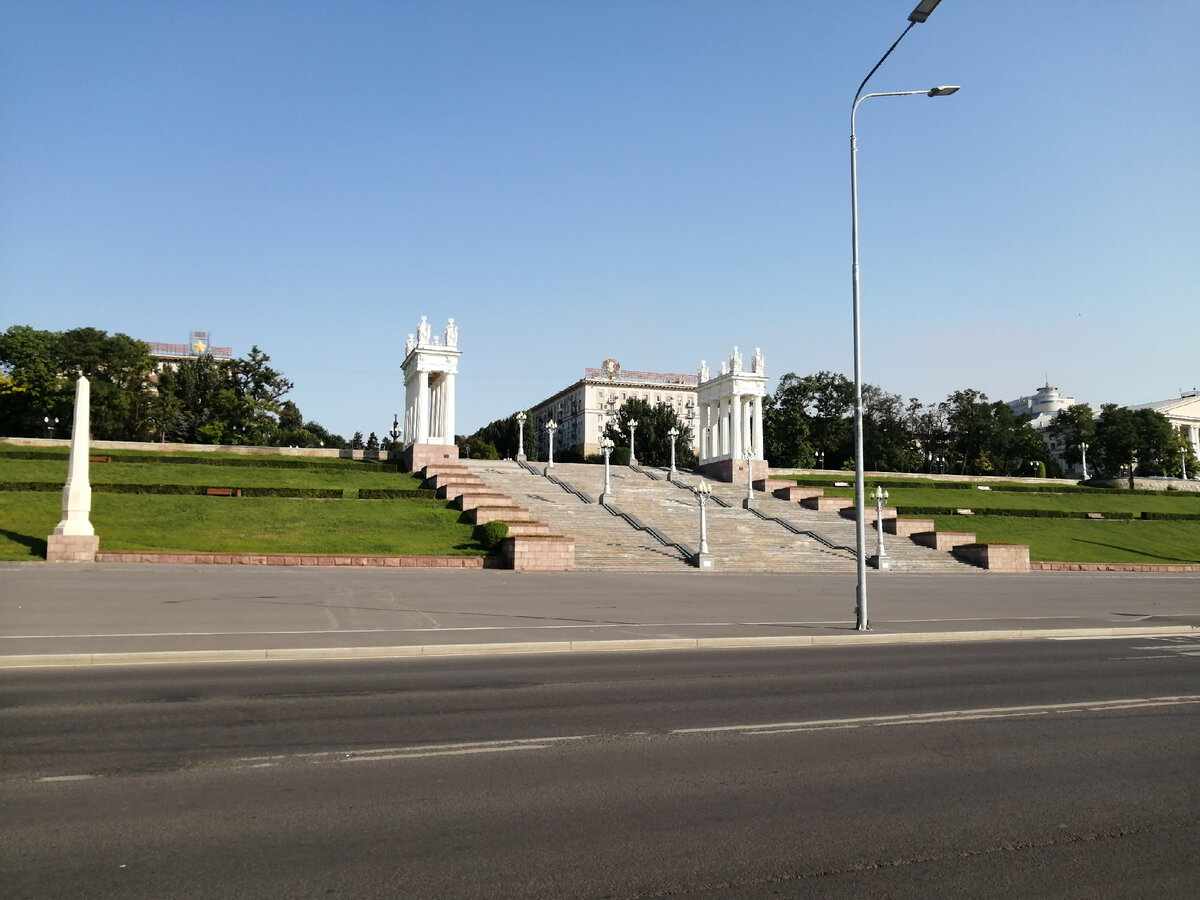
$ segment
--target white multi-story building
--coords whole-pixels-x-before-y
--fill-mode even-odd
[[[1148,409],[1156,411],[1163,415],[1173,427],[1178,430],[1191,448],[1193,454],[1200,457],[1200,390],[1195,389],[1181,393],[1179,398],[1147,403],[1128,407],[1133,410]],[[1195,473],[1189,472],[1189,477],[1194,477]]]
[[[556,423],[555,450],[576,449],[585,456],[600,452],[598,442],[608,421],[630,399],[640,399],[654,406],[664,402],[673,407],[681,423],[691,426],[693,434],[693,449],[698,448],[696,421],[697,375],[624,370],[616,359],[609,358],[598,368],[587,368],[583,378],[530,408],[529,415],[536,435],[538,459],[546,459],[548,454],[547,424],[552,418]]]

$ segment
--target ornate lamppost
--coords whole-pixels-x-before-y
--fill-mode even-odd
[[[390,434],[393,450],[399,441],[401,435],[401,431],[399,427],[398,417],[398,413],[394,413],[394,418],[392,426],[388,433]]]
[[[703,569],[712,567],[712,561],[709,551],[707,540],[706,511],[706,502],[711,493],[711,487],[707,481],[702,478],[694,490],[699,502],[700,514],[700,535],[699,550],[695,558],[697,567]]]
[[[549,448],[547,469],[556,467],[553,459],[554,445],[554,437],[558,427],[557,423],[551,418],[545,426],[548,437],[548,442]]]
[[[638,424],[637,420],[631,419],[628,422],[630,438],[630,459],[629,463],[632,467],[638,465],[635,450],[635,436],[636,428]]]
[[[821,450],[817,450],[815,453],[816,460],[818,469],[824,470],[825,465],[825,451]]]
[[[1186,446],[1180,449],[1181,459],[1181,476],[1182,480],[1187,480],[1186,460],[1187,454]]]
[[[612,500],[612,496],[610,477],[610,454],[614,446],[613,440],[606,435],[602,435],[599,440],[598,444],[604,456],[604,487],[600,499],[600,504],[605,505]]]
[[[1082,467],[1082,480],[1088,480],[1086,453],[1089,445],[1085,442],[1081,442],[1079,445],[1081,451]]]
[[[668,430],[667,434],[670,440],[670,467],[668,480],[670,480],[677,474],[676,463],[675,446],[679,433],[678,428],[674,425]]]
[[[60,420],[57,416],[52,418],[47,416],[48,417],[44,417],[45,431],[48,438],[53,440],[55,428],[58,426]]]
[[[518,426],[518,448],[516,458],[517,461],[525,461],[526,459],[523,443],[524,426],[527,419],[527,414],[523,411],[516,413],[516,419]]]
[[[877,542],[877,551],[873,561],[874,568],[881,571],[890,569],[890,560],[886,553],[883,536],[883,510],[889,495],[887,490],[877,485],[871,495],[871,499],[874,501],[876,510]]]

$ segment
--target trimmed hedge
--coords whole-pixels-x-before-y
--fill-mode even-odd
[[[91,485],[92,493],[140,494],[196,496],[206,496],[209,489],[225,491],[240,492],[240,497],[322,499],[343,499],[344,493],[341,488],[240,487],[220,485],[122,484],[96,483]],[[65,484],[58,482],[0,482],[0,491],[61,492]]]
[[[474,526],[472,538],[490,553],[508,534],[509,528],[507,522],[496,520]]]
[[[975,510],[969,515],[962,515],[964,519],[992,516],[1011,517],[1076,519],[1089,519],[1091,514],[1086,512],[1046,509],[1019,509],[988,508]],[[939,507],[906,506],[897,508],[897,515],[912,516],[957,516],[959,508]],[[1103,512],[1103,518],[1107,520],[1132,520],[1139,517],[1139,513],[1127,512]]]
[[[381,489],[359,488],[358,493],[359,499],[370,500],[394,500],[398,499],[411,500],[437,500],[437,492],[429,489]]]
[[[226,467],[246,467],[300,469],[334,469],[345,470],[350,466],[348,462],[300,459],[270,459],[251,457],[228,458],[222,457],[189,457],[149,454],[137,455],[109,453],[93,448],[90,456],[107,456],[113,463],[184,464],[193,464]],[[0,459],[7,458],[29,460],[68,460],[67,452],[35,451],[16,451],[0,450]],[[369,466],[381,472],[397,473],[402,470],[398,464],[382,463],[371,460],[355,460],[351,462]]]

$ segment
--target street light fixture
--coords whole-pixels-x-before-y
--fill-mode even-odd
[[[398,420],[398,413],[394,413],[394,421],[389,433],[393,446],[397,443],[400,437],[401,433]]]
[[[670,480],[677,474],[675,444],[679,434],[678,428],[673,425],[667,432],[670,442],[670,467],[668,480]]]
[[[1089,444],[1085,442],[1082,442],[1078,445],[1081,451],[1082,467],[1082,480],[1088,480],[1087,464],[1086,455]]]
[[[599,445],[604,457],[604,487],[600,499],[600,504],[605,505],[611,500],[612,496],[610,478],[610,454],[614,446],[613,440],[606,435],[602,435],[599,440]]]
[[[557,423],[551,418],[545,426],[548,437],[548,442],[549,448],[547,469],[556,467],[553,459],[554,445],[554,437],[558,427]]]
[[[699,501],[700,513],[700,535],[699,550],[696,557],[696,564],[699,569],[710,568],[712,564],[707,541],[706,514],[706,503],[711,493],[711,486],[705,479],[701,478],[700,483],[693,489]]]
[[[855,117],[859,105],[864,99],[883,96],[906,96],[924,94],[931,97],[946,96],[957,92],[959,86],[938,86],[926,91],[912,91],[863,94],[863,88],[912,27],[926,20],[940,0],[922,0],[909,16],[909,24],[861,82],[852,102],[850,145],[852,223],[852,254],[854,393],[853,406],[854,422],[856,540],[857,560],[856,631],[869,631],[866,582],[865,527],[865,503],[861,339],[857,179]]]
[[[890,570],[890,560],[886,553],[883,536],[883,512],[885,504],[889,497],[888,491],[877,484],[871,496],[875,504],[876,512],[877,542],[877,551],[874,561],[874,567],[878,570]]]
[[[516,415],[516,421],[518,425],[518,448],[516,458],[517,461],[526,461],[526,456],[523,444],[524,425],[527,420],[527,414],[523,411],[519,411]]]
[[[630,419],[628,423],[630,438],[630,457],[629,464],[632,466],[638,466],[635,450],[635,434],[638,423],[635,419]]]

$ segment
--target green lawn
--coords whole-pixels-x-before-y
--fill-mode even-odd
[[[1024,544],[1030,546],[1030,559],[1041,561],[1157,564],[1176,563],[1200,563],[1200,522],[1140,521],[1101,521],[1070,519],[1036,519],[977,515],[973,516],[934,516],[935,527],[940,531],[965,531],[975,533],[977,541]]]
[[[93,494],[92,522],[104,550],[134,550],[269,553],[335,553],[369,555],[483,555],[482,549],[472,539],[473,526],[459,521],[463,514],[442,501],[340,501],[141,495]],[[61,495],[46,493],[0,492],[0,560],[23,560],[45,558],[45,539],[61,518]]]
[[[336,488],[353,492],[360,488],[413,489],[420,488],[421,478],[408,473],[389,473],[369,464],[347,461],[345,466],[314,469],[300,469],[257,467],[234,467],[198,464],[179,465],[114,462],[89,464],[89,481],[93,484],[164,484],[243,487]],[[67,460],[23,460],[6,458],[0,453],[0,482],[64,482],[67,471]]]
[[[314,500],[99,493],[93,494],[91,520],[105,550],[136,550],[271,553],[331,553],[373,555],[483,555],[483,551],[472,538],[473,526],[463,521],[463,513],[441,500]],[[352,499],[360,488],[415,489],[421,480],[412,474],[381,471],[377,464],[343,460],[337,466],[308,469],[127,462],[91,463],[89,475],[92,483],[171,484],[234,487],[338,488]],[[0,491],[0,560],[44,559],[46,538],[61,518],[61,492]],[[22,460],[0,453],[0,482],[64,482],[66,474],[66,454],[59,460]]]

